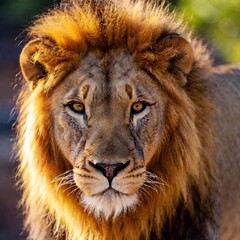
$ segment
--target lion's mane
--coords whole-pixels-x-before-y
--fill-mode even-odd
[[[212,107],[208,98],[209,93],[207,84],[204,79],[209,68],[212,64],[211,59],[205,46],[193,36],[186,26],[173,13],[169,14],[168,10],[164,5],[158,6],[141,2],[121,1],[75,1],[63,3],[35,21],[28,31],[29,39],[39,39],[42,43],[37,54],[34,55],[34,61],[45,64],[47,75],[40,79],[37,87],[32,91],[26,82],[22,88],[18,101],[19,108],[18,131],[18,155],[20,162],[18,174],[23,193],[22,203],[25,215],[25,227],[29,234],[30,239],[47,239],[46,232],[50,233],[57,239],[62,237],[68,239],[136,239],[140,238],[149,239],[151,232],[155,232],[156,236],[162,233],[163,227],[171,224],[171,220],[177,216],[181,204],[193,215],[196,208],[200,207],[199,202],[204,203],[206,195],[212,187],[214,179],[214,173],[211,161],[211,139],[210,122]],[[56,183],[52,181],[55,177],[72,168],[58,149],[53,134],[53,123],[50,106],[51,93],[67,74],[78,67],[84,54],[90,49],[97,51],[107,51],[120,46],[127,48],[140,68],[144,69],[155,79],[159,82],[166,93],[171,99],[171,103],[167,107],[164,137],[162,148],[152,160],[149,167],[163,174],[168,186],[163,186],[159,192],[149,191],[150,195],[135,210],[112,222],[98,221],[84,211],[74,194],[69,194],[65,187],[56,190]],[[189,42],[194,50],[194,63],[184,90],[175,83],[159,77],[159,70],[168,68],[166,59],[173,58],[175,53],[174,49],[166,49],[155,44],[161,37],[172,33],[181,35]],[[211,203],[207,203],[201,214],[208,214],[212,207]]]

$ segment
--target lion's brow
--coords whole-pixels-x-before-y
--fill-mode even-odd
[[[133,88],[128,84],[125,85],[125,90],[130,99],[132,99],[133,92]]]

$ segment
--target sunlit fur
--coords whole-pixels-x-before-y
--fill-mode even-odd
[[[189,186],[193,185],[203,200],[209,187],[209,178],[214,176],[210,160],[211,148],[211,134],[209,126],[209,115],[211,111],[211,106],[207,97],[207,88],[204,77],[211,65],[210,58],[205,47],[201,42],[192,37],[190,32],[174,14],[169,14],[167,8],[138,1],[121,0],[120,1],[76,1],[55,9],[39,18],[29,30],[29,37],[33,39],[40,38],[43,42],[39,51],[35,54],[34,59],[44,65],[48,73],[47,78],[40,79],[37,87],[32,91],[28,88],[27,84],[23,86],[18,102],[20,111],[18,122],[18,153],[20,164],[18,173],[23,192],[22,202],[25,214],[25,227],[29,234],[29,239],[49,239],[52,233],[55,239],[62,236],[68,239],[127,239],[132,240],[141,238],[149,239],[150,232],[154,230],[159,235],[166,215],[171,219],[175,212],[179,199],[183,199],[188,209],[193,212],[192,197],[189,193]],[[159,191],[155,191],[155,181],[147,183],[142,189],[143,200],[133,211],[129,211],[121,217],[112,222],[97,219],[92,215],[87,213],[79,203],[79,194],[71,184],[71,180],[64,186],[64,181],[71,177],[72,172],[62,176],[62,186],[59,187],[59,181],[52,180],[70,170],[71,166],[57,147],[53,132],[53,118],[50,108],[51,93],[66,75],[81,65],[81,59],[90,48],[98,51],[119,48],[127,48],[139,67],[147,69],[159,82],[163,90],[170,100],[166,112],[162,143],[148,167],[155,170],[157,174],[163,176],[166,184],[162,184]],[[160,36],[167,33],[178,33],[189,41],[194,51],[194,62],[192,70],[188,77],[188,83],[185,90],[175,83],[167,71],[168,59],[174,56],[174,49],[167,50],[153,44]]]
[[[101,219],[101,216],[103,212],[105,217],[107,221],[111,216],[114,220],[117,216],[124,214],[124,215],[128,212],[126,211],[131,211],[132,205],[133,207],[136,203],[138,199],[137,198],[137,194],[136,194],[129,196],[120,196],[116,193],[107,192],[102,195],[97,196],[93,198],[86,195],[83,196],[83,198],[82,202],[87,208],[87,212],[93,213],[94,214],[96,218]],[[108,198],[109,197],[114,199],[108,204],[107,200]]]

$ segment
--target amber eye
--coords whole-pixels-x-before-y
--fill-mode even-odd
[[[81,114],[85,113],[85,107],[83,103],[77,102],[71,102],[66,105],[73,111],[77,113]]]
[[[141,101],[137,102],[136,102],[132,105],[131,109],[131,113],[134,114],[142,112],[146,107],[147,106],[147,102]]]

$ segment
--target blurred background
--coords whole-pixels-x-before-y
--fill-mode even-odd
[[[0,44],[0,72],[1,76],[0,85],[0,240],[12,240],[25,239],[24,235],[21,235],[22,223],[21,211],[17,207],[20,194],[15,186],[15,174],[17,166],[17,162],[12,151],[12,146],[14,142],[14,129],[12,125],[16,118],[16,114],[11,114],[14,104],[14,96],[16,96],[18,90],[16,78],[16,74],[19,72],[18,57],[23,46],[21,43],[24,38],[24,29],[40,14],[60,2],[57,0],[0,0],[0,25],[1,29]],[[168,2],[172,4],[171,9],[175,8],[192,27],[194,32],[204,38],[209,45],[213,49],[216,64],[231,63],[240,61],[240,0],[173,0]]]

